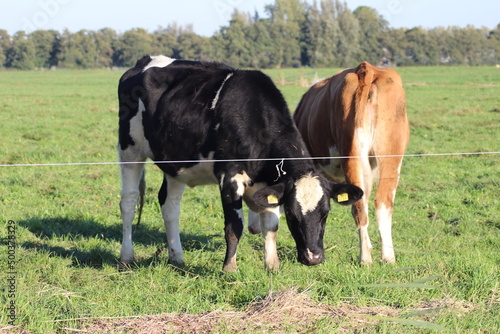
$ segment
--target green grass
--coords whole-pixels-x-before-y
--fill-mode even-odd
[[[296,263],[294,243],[282,218],[277,249],[283,266],[278,273],[268,273],[263,266],[263,243],[261,237],[244,233],[238,252],[239,272],[225,275],[221,270],[225,249],[222,212],[217,187],[211,186],[186,189],[182,206],[181,229],[186,265],[182,269],[168,265],[165,252],[156,258],[154,253],[164,245],[164,229],[156,196],[162,176],[154,165],[148,165],[148,186],[143,221],[134,234],[137,262],[126,270],[117,270],[121,238],[121,225],[118,206],[120,189],[119,170],[115,165],[22,167],[0,167],[0,270],[6,273],[8,221],[13,220],[17,225],[16,284],[17,329],[35,333],[67,332],[62,328],[81,328],[87,322],[68,319],[128,316],[176,312],[196,314],[212,311],[236,311],[244,309],[257,298],[293,287],[308,294],[315,301],[338,307],[347,304],[363,307],[392,307],[398,314],[395,319],[368,323],[357,331],[364,333],[426,333],[432,331],[426,324],[441,326],[454,333],[494,333],[500,331],[499,265],[500,261],[500,155],[409,157],[405,159],[395,208],[393,233],[398,263],[393,266],[376,263],[370,267],[358,267],[358,238],[348,208],[335,206],[330,215],[325,236],[326,261],[319,266],[306,267]],[[116,85],[121,72],[101,71],[58,71],[54,72],[0,72],[0,164],[13,164],[116,161],[117,123]],[[500,70],[486,67],[422,67],[398,69],[404,80],[412,134],[407,154],[492,152],[500,149]],[[334,74],[336,69],[288,69],[267,71],[276,80],[288,83],[280,86],[292,110],[306,89],[297,83]],[[1,275],[0,328],[6,326],[8,294],[6,279]],[[316,332],[338,332],[339,324],[326,319],[315,324]],[[370,228],[375,260],[380,257],[377,228],[372,215]],[[290,324],[288,331],[305,331]],[[418,313],[421,308],[438,311]],[[214,329],[224,334],[224,326]]]

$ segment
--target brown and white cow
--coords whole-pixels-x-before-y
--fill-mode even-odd
[[[348,157],[352,158],[315,160],[326,176],[334,181],[344,180],[363,189],[365,196],[352,206],[352,213],[358,228],[360,243],[360,264],[372,264],[371,252],[372,247],[368,232],[368,203],[375,176],[379,179],[375,197],[376,214],[382,246],[382,261],[394,264],[395,260],[392,238],[392,216],[396,191],[403,157],[409,138],[409,126],[406,111],[406,101],[401,78],[395,70],[387,68],[378,68],[364,61],[358,67],[342,71],[313,85],[303,96],[294,115],[294,119],[312,156],[317,157]]]

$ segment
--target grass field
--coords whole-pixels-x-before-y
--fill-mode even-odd
[[[301,266],[295,259],[295,245],[282,217],[277,249],[283,266],[277,273],[266,272],[263,265],[263,242],[261,237],[245,233],[239,247],[239,271],[233,275],[220,272],[225,251],[222,211],[216,186],[187,189],[184,195],[181,228],[186,265],[180,269],[168,264],[166,254],[154,255],[164,244],[164,230],[156,195],[161,182],[161,172],[153,165],[147,165],[147,198],[142,222],[134,234],[137,263],[119,271],[118,261],[121,239],[121,225],[118,206],[120,189],[119,168],[111,165],[0,167],[0,260],[1,266],[0,331],[17,333],[130,332],[211,332],[420,333],[446,329],[454,333],[500,333],[500,154],[471,155],[459,154],[448,156],[412,156],[405,158],[396,204],[393,233],[398,264],[359,267],[357,234],[348,208],[335,206],[329,217],[325,234],[326,262],[314,267]],[[116,88],[120,72],[99,71],[13,72],[0,72],[0,164],[18,164],[96,162],[116,162],[117,107]],[[398,69],[404,80],[412,134],[407,154],[500,152],[500,69],[481,67],[420,67]],[[289,69],[267,71],[280,86],[292,110],[312,80],[334,74],[334,69]],[[374,247],[374,261],[380,256],[376,224],[372,214],[370,230]],[[11,304],[16,312],[15,327],[8,327]],[[9,240],[18,242],[14,253],[9,251]]]

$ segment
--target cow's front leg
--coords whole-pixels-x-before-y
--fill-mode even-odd
[[[264,238],[265,242],[265,265],[267,269],[272,271],[279,269],[280,263],[277,253],[276,242],[276,237],[278,228],[278,224],[280,215],[280,206],[272,208],[267,209],[260,214],[260,218],[262,234]]]
[[[224,271],[233,272],[237,270],[236,256],[237,248],[240,239],[243,231],[244,219],[242,209],[242,196],[241,185],[231,179],[232,180],[225,180],[223,176],[220,182],[221,197],[225,220],[225,226],[226,254],[223,267]]]

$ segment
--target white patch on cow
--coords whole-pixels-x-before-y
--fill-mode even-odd
[[[402,159],[399,163],[397,170],[397,174],[398,178],[399,178],[401,171],[402,163]]]
[[[316,208],[319,202],[324,195],[321,185],[320,181],[317,176],[314,176],[310,173],[300,178],[300,179],[295,182],[296,195],[296,199],[300,206],[302,214],[304,215]]]
[[[211,108],[212,110],[215,109],[217,103],[219,98],[220,93],[224,85],[228,79],[232,76],[233,76],[233,73],[229,73],[224,80],[221,86],[216,93],[215,97],[212,102]]]
[[[365,156],[366,154],[367,156],[370,149],[371,144],[371,140],[370,136],[365,129],[361,128],[356,128],[355,132],[359,150],[360,150],[359,154]]]
[[[362,170],[357,171],[359,174],[359,179],[361,182],[360,187],[369,195],[373,181],[374,176],[370,162],[369,154],[372,147],[373,138],[371,133],[369,131],[362,128],[357,128],[355,131],[358,150],[359,159],[361,163]]]
[[[391,263],[395,262],[394,249],[392,239],[392,210],[388,208],[382,203],[376,211],[376,216],[380,235],[381,239],[382,260],[386,262]]]
[[[247,186],[251,183],[251,179],[250,178],[245,171],[241,174],[237,174],[233,177],[231,178],[231,182],[236,183],[237,187],[236,194],[241,197],[245,194],[245,190]]]
[[[152,60],[149,62],[147,66],[145,66],[142,72],[144,72],[153,67],[156,67],[163,68],[169,65],[175,61],[176,59],[171,58],[161,55],[157,56],[151,56]]]
[[[146,109],[144,104],[142,100],[139,97],[138,102],[138,111],[139,113],[146,112]]]
[[[214,156],[214,152],[210,152],[208,157],[204,158],[200,154],[199,159],[201,161],[192,167],[188,168],[183,168],[179,169],[175,178],[178,181],[188,185],[188,186],[193,187],[199,185],[217,184],[217,180],[214,174],[213,168],[214,166],[213,158]],[[208,162],[203,161],[208,159]]]
[[[121,161],[135,161],[138,159],[136,158],[143,159],[149,158],[153,159],[153,155],[148,141],[145,136],[143,124],[143,113],[145,110],[145,106],[140,98],[138,101],[138,111],[135,116],[130,119],[129,123],[130,127],[130,131],[129,133],[135,144],[133,146],[129,146],[125,151],[120,152]]]
[[[334,159],[329,159],[329,163],[320,167],[324,175],[330,179],[338,183],[342,183],[345,182],[345,178],[343,170],[341,164],[343,159],[338,159],[339,155],[340,155],[337,146],[333,146],[329,148],[329,155]]]
[[[235,212],[240,220],[240,221],[242,225],[243,228],[244,224],[244,218],[243,211],[240,207],[240,209],[234,209]]]
[[[225,174],[222,174],[220,179],[220,183],[219,183],[221,190],[223,187],[223,186],[225,178]]]
[[[370,238],[368,232],[368,225],[364,226],[360,226],[358,231],[360,244],[360,263],[363,265],[368,265],[372,264],[372,260],[371,253],[373,247],[372,246]]]

